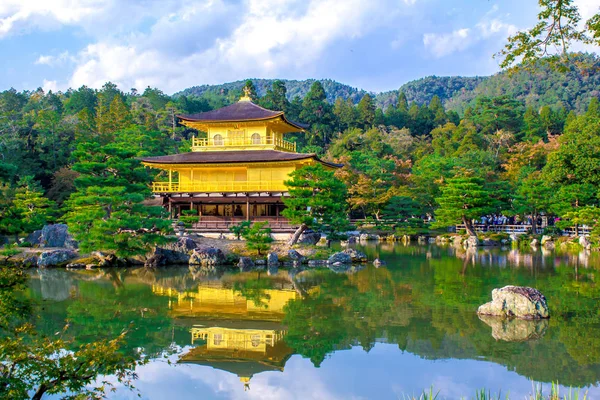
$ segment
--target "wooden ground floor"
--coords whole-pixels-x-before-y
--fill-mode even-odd
[[[266,221],[271,229],[275,232],[292,232],[297,228],[280,214],[285,208],[282,198],[288,194],[284,192],[276,193],[256,193],[186,194],[162,195],[162,204],[169,212],[172,219],[177,220],[185,210],[195,210],[200,220],[192,226],[192,230],[198,232],[229,232],[229,227],[238,224],[243,221]]]

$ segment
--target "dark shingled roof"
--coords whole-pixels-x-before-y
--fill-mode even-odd
[[[305,154],[285,152],[273,150],[251,150],[247,151],[218,151],[192,152],[170,155],[141,158],[142,161],[149,164],[203,164],[236,163],[291,161],[313,159],[331,167],[339,168],[344,165],[327,162],[321,160],[314,154]]]
[[[193,114],[185,114],[177,115],[181,120],[200,122],[214,122],[237,121],[241,121],[262,120],[274,118],[281,116],[288,123],[300,129],[306,129],[308,125],[303,124],[290,121],[286,119],[283,112],[270,110],[261,107],[250,101],[240,101],[231,105],[210,111]]]

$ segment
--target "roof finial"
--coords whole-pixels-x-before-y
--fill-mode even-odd
[[[245,86],[243,89],[244,94],[240,97],[239,101],[250,101],[252,100],[250,96],[251,92],[251,90],[249,87]]]

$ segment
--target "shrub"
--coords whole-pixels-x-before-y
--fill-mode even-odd
[[[242,232],[242,236],[246,241],[246,247],[250,250],[256,250],[259,256],[264,251],[268,251],[271,247],[271,243],[273,242],[273,238],[271,236],[271,229],[265,226],[269,223],[265,221],[266,222],[259,222],[255,223],[248,229],[243,233]]]
[[[195,210],[183,210],[182,212],[182,216],[179,218],[181,222],[183,222],[185,227],[187,228],[191,228],[193,224],[198,222],[199,220],[198,212]]]
[[[239,223],[240,224],[230,226],[228,229],[232,233],[236,236],[237,240],[240,240],[240,237],[244,235],[248,230],[250,227],[252,223],[249,221],[243,221]]]

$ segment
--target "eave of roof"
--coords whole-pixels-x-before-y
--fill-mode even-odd
[[[320,160],[314,153],[307,154],[299,153],[292,153],[273,150],[251,150],[247,151],[222,151],[200,152],[191,152],[164,156],[146,157],[140,160],[147,164],[220,164],[243,163],[272,162],[303,161],[301,160],[313,159],[333,168],[341,168],[343,165]]]
[[[193,114],[178,114],[177,117],[185,121],[203,123],[238,122],[255,121],[261,121],[273,119],[281,117],[284,122],[297,128],[301,131],[309,127],[308,125],[291,121],[286,118],[283,111],[275,111],[266,109],[250,101],[240,101],[230,105],[214,110]]]

